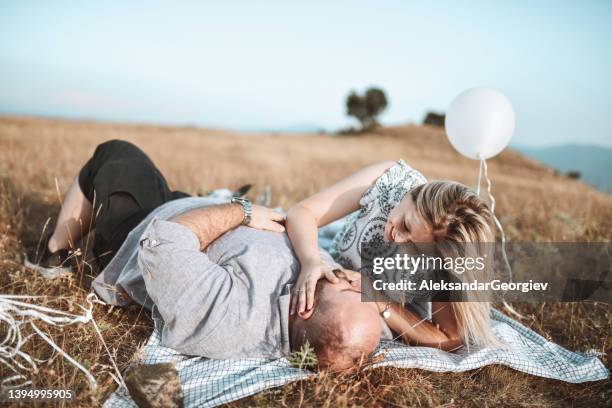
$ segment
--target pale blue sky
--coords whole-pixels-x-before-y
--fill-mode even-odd
[[[517,128],[513,143],[533,146],[574,142],[612,146],[612,1],[489,1],[409,2],[405,1],[349,2],[319,1],[300,2],[217,2],[29,1],[0,2],[0,114],[32,114],[79,118],[209,126],[248,130],[279,130],[302,125],[314,125],[333,130],[353,123],[345,116],[344,99],[349,91],[377,84],[387,91],[391,106],[381,119],[386,125],[421,121],[427,109],[446,110],[455,95],[470,87],[484,85],[496,87],[507,95],[517,111]]]

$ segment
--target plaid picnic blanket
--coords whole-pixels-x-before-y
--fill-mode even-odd
[[[455,353],[448,353],[437,349],[424,347],[411,347],[396,341],[382,341],[374,355],[384,357],[371,367],[390,366],[421,369],[439,372],[460,372],[474,369],[491,364],[500,364],[533,375],[575,383],[599,380],[608,378],[608,371],[594,352],[584,353],[575,353],[547,340],[533,331],[494,309],[493,314],[493,331],[508,347],[461,350]],[[315,375],[311,372],[292,367],[286,359],[269,360],[265,359],[216,360],[199,357],[190,357],[160,345],[159,325],[144,348],[141,363],[146,364],[173,362],[178,371],[183,391],[185,407],[213,407],[252,395],[261,391]],[[119,389],[105,402],[104,407],[137,407],[125,389]]]

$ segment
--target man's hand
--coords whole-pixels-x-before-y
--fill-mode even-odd
[[[259,205],[252,205],[252,216],[248,226],[256,229],[277,232],[284,232],[285,228],[283,225],[285,218],[284,214],[278,211]]]

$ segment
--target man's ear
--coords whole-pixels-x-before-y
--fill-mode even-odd
[[[306,320],[310,318],[314,312],[314,307],[309,310],[305,310],[301,312],[298,312],[298,316],[304,320]]]

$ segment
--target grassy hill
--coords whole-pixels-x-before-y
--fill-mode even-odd
[[[246,183],[254,183],[258,194],[268,185],[272,187],[272,204],[286,207],[366,165],[377,161],[402,158],[430,179],[454,179],[473,186],[477,180],[478,164],[455,153],[440,128],[413,126],[387,128],[359,136],[294,135],[263,134],[246,136],[230,132],[183,127],[168,127],[7,117],[0,120],[0,293],[49,295],[63,297],[53,305],[68,308],[71,302],[83,304],[93,270],[87,267],[87,257],[78,275],[48,282],[20,266],[24,250],[36,243],[47,218],[56,214],[63,194],[78,170],[100,142],[116,138],[132,141],[148,153],[167,177],[172,187],[195,194],[221,187],[234,188]],[[437,374],[417,370],[383,369],[350,377],[329,376],[293,384],[255,396],[241,403],[273,405],[372,405],[475,406],[522,405],[551,406],[576,404],[594,406],[611,401],[610,382],[574,385],[528,376],[503,367],[495,366],[462,374]],[[488,163],[497,205],[496,211],[510,239],[520,241],[609,241],[612,237],[612,198],[580,182],[558,175],[553,170],[508,149]],[[595,304],[517,305],[527,317],[524,323],[545,336],[573,350],[595,349],[603,353],[604,363],[610,368],[612,313],[610,305]],[[71,327],[61,331],[49,328],[49,332],[58,344],[92,370],[102,387],[96,395],[89,395],[84,377],[59,358],[33,376],[35,386],[76,388],[80,405],[97,404],[114,389],[109,362],[102,351],[100,343],[88,327]],[[100,306],[95,308],[95,316],[121,367],[127,367],[134,353],[150,334],[152,325],[146,313],[137,308],[121,309]],[[49,348],[34,340],[25,348],[36,356],[49,355]],[[0,377],[6,377],[6,370],[0,366]]]

